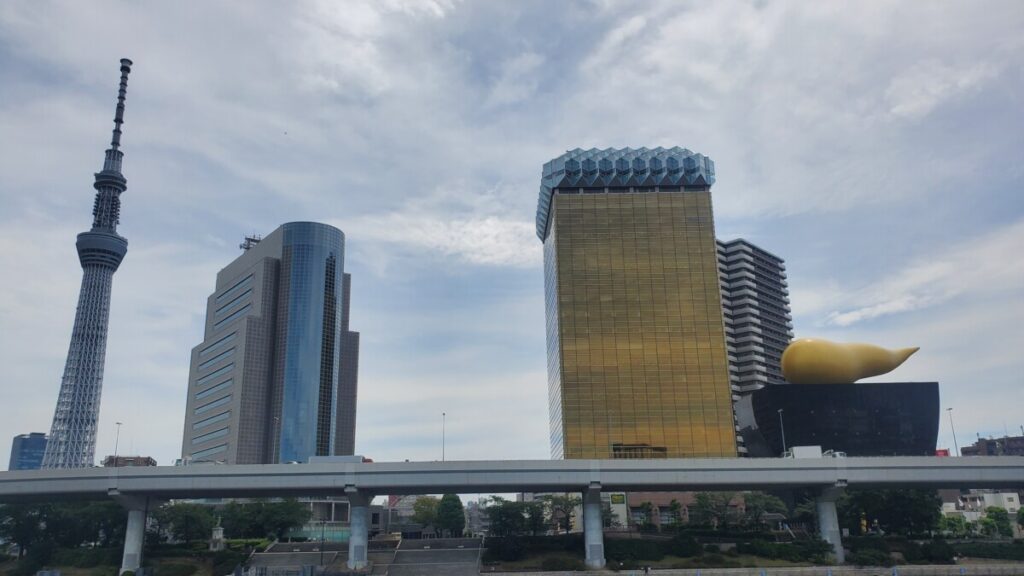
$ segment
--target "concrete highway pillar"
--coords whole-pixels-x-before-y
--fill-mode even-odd
[[[368,564],[369,505],[373,496],[350,487],[345,490],[350,506],[350,525],[348,568],[354,570],[365,568]]]
[[[836,562],[842,564],[845,560],[845,554],[841,538],[841,531],[839,526],[836,508],[836,501],[841,493],[841,489],[829,488],[822,491],[816,500],[817,517],[820,537],[832,546]]]
[[[123,574],[129,571],[137,573],[141,567],[147,515],[150,504],[149,498],[133,496],[126,496],[112,491],[111,496],[115,501],[128,510],[128,514],[121,568],[118,574]]]
[[[588,568],[597,569],[603,568],[606,562],[604,554],[602,509],[600,484],[592,484],[583,493],[583,517],[585,552],[585,563]]]

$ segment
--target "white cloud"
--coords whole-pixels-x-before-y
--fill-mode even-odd
[[[1019,296],[1024,292],[1024,260],[1020,256],[1020,247],[1024,245],[1024,219],[960,246],[950,248],[945,251],[933,247],[920,261],[911,263],[863,290],[846,294],[843,310],[828,313],[827,323],[844,326],[941,304],[959,296],[968,295],[976,299],[991,294],[1015,294]]]
[[[537,89],[540,81],[537,72],[543,66],[545,59],[542,55],[532,52],[524,52],[509,59],[502,66],[500,75],[495,82],[488,97],[488,106],[493,107],[513,104],[524,101],[533,96]]]
[[[968,66],[956,67],[934,60],[930,60],[914,65],[903,74],[891,80],[885,94],[890,114],[896,117],[917,119],[927,115],[944,102],[964,94],[980,89],[983,84],[997,75],[997,68],[989,62],[973,62]]]

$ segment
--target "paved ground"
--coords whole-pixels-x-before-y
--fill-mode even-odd
[[[328,565],[335,561],[338,553],[333,551],[329,552],[325,551],[321,556],[321,552],[292,552],[262,553],[254,554],[249,564],[252,567],[262,566],[275,567],[299,567],[309,565]]]
[[[481,539],[431,539],[429,540],[403,540],[397,551],[388,571],[389,576],[478,576]]]

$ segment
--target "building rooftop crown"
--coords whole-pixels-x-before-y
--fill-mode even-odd
[[[679,147],[666,148],[658,147],[653,149],[639,148],[573,149],[543,165],[536,220],[538,237],[543,241],[547,233],[552,197],[555,189],[560,187],[601,188],[619,188],[663,186],[709,188],[715,181],[714,161],[704,155]]]

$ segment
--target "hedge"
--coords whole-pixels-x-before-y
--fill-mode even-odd
[[[1017,541],[1012,544],[990,543],[974,543],[958,544],[953,547],[956,553],[961,556],[1007,560],[1013,560],[1024,561],[1024,542]]]

